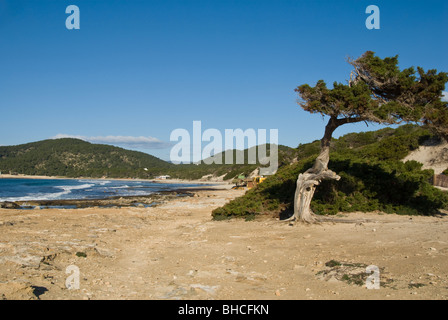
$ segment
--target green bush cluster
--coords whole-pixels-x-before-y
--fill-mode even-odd
[[[404,163],[400,160],[426,140],[433,137],[428,131],[417,126],[408,125],[395,129],[389,128],[373,132],[349,134],[333,141],[329,168],[341,175],[340,181],[323,181],[317,189],[311,205],[312,210],[318,215],[331,215],[340,212],[348,212],[361,211],[365,212],[380,211],[391,213],[414,215],[428,215],[436,213],[439,209],[448,207],[448,197],[447,193],[433,187],[430,182],[434,172],[430,170],[422,170],[420,163],[413,161]],[[257,187],[213,212],[214,218],[233,217],[243,217],[249,214],[264,214],[289,215],[293,209],[293,201],[297,176],[311,167],[318,153],[317,142],[297,147],[299,154],[308,156],[293,164],[284,166],[279,169],[276,175],[270,177]],[[315,150],[312,155],[310,150]]]

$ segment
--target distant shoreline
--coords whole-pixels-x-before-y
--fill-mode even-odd
[[[19,175],[1,174],[0,179],[40,179],[55,180],[59,179],[64,180],[102,180],[107,181],[105,180],[120,181],[141,181],[157,183],[170,184],[228,184],[231,182],[221,181],[215,181],[193,180],[171,179],[160,180],[154,179],[144,179],[122,178],[103,178],[81,177],[74,178],[68,177],[57,176]]]

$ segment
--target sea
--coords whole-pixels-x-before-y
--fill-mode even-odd
[[[72,179],[25,179],[15,178],[13,179],[0,179],[0,202],[4,202],[49,200],[72,200],[95,199],[105,199],[118,196],[144,196],[163,191],[171,191],[177,189],[188,187],[196,187],[200,185],[196,184],[188,184],[158,183],[149,181],[117,180]]]

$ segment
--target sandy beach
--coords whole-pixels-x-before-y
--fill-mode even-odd
[[[183,197],[165,202],[158,206],[146,208],[8,210],[0,209],[0,298],[7,299],[268,299],[446,299],[448,295],[448,220],[447,216],[431,217],[415,217],[379,214],[352,213],[338,217],[339,223],[326,222],[319,225],[291,225],[269,217],[260,217],[253,221],[236,220],[212,221],[211,210],[242,194],[244,190],[231,190],[224,185],[219,188],[197,191],[193,197]],[[381,286],[379,290],[367,289],[365,284],[354,283],[355,278],[364,273],[366,265],[376,265],[380,271]],[[67,269],[70,265],[79,268],[79,289],[68,290],[66,286]]]

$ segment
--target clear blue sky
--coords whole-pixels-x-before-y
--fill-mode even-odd
[[[171,131],[177,128],[192,130],[193,120],[201,120],[203,128],[230,129],[243,128],[279,129],[279,143],[292,147],[321,138],[325,123],[319,115],[309,115],[297,106],[294,88],[303,83],[314,84],[318,80],[346,82],[351,68],[344,60],[348,56],[356,58],[369,49],[382,57],[399,54],[401,68],[419,65],[426,69],[448,70],[448,4],[447,0],[403,1],[353,0],[349,1],[213,0],[163,0],[156,1],[118,0],[42,0],[36,1],[0,0],[0,145],[13,145],[55,137],[59,134],[87,137],[152,137],[165,142],[169,141]],[[381,9],[381,30],[369,30],[365,27],[366,7],[373,4]],[[80,30],[69,30],[65,28],[66,7],[72,4],[80,8]],[[336,132],[337,136],[351,131],[372,130],[380,127],[361,124],[342,127]],[[169,149],[144,149],[138,144],[135,148],[168,160]]]

